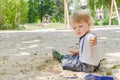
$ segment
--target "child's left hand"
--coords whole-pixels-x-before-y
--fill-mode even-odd
[[[69,51],[72,57],[73,56],[78,55],[80,53],[76,51]]]
[[[89,41],[90,47],[92,47],[97,44],[97,37],[92,37]]]

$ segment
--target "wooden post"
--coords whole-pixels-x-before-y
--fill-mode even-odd
[[[109,21],[109,25],[111,25],[112,20],[111,22],[112,18],[112,14],[113,10],[113,0],[111,0],[111,4],[110,7],[111,5],[110,10],[110,16]]]
[[[67,24],[67,27],[69,27],[69,16],[68,11],[67,0],[64,0],[64,24]]]

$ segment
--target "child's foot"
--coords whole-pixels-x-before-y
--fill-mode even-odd
[[[60,62],[61,62],[61,60],[63,57],[63,55],[62,55],[58,52],[55,50],[54,49],[52,53],[54,61],[55,59]]]

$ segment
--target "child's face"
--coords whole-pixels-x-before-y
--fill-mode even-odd
[[[73,23],[72,27],[75,32],[76,35],[80,37],[83,36],[88,32],[89,32],[90,28],[90,27],[89,23],[82,21],[84,22],[78,23]]]

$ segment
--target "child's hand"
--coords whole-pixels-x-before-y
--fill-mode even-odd
[[[70,51],[70,54],[73,56],[78,55],[80,53],[75,51]]]
[[[92,47],[97,44],[97,37],[92,37],[89,41],[90,47]]]

